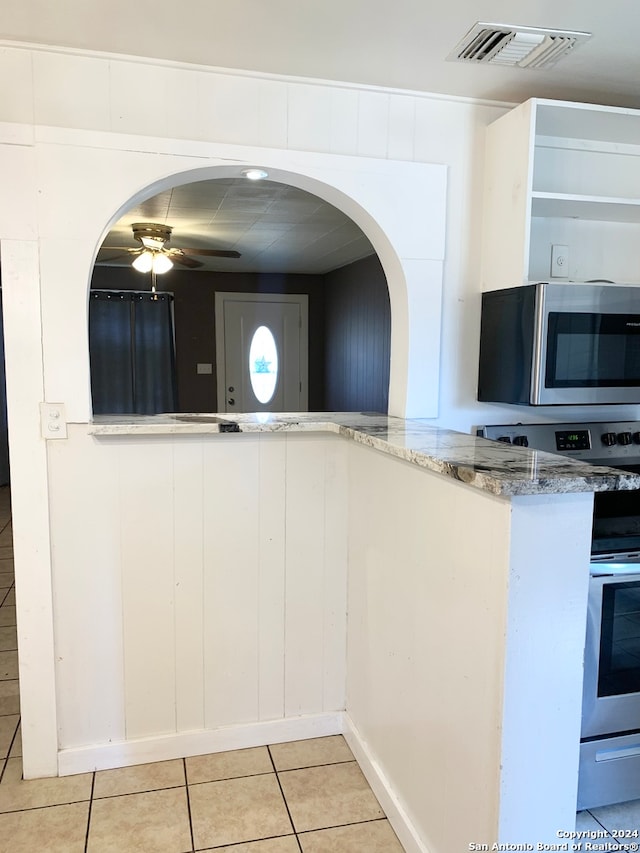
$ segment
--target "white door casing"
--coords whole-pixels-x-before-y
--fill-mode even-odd
[[[308,407],[308,296],[300,294],[262,294],[217,292],[215,303],[217,397],[219,412],[290,411],[306,411]],[[272,371],[272,378],[275,382],[272,395],[267,391],[267,400],[253,384],[255,364],[250,363],[250,353],[255,332],[265,326],[274,338],[276,353],[270,356],[261,351],[256,354],[263,362],[265,371]]]

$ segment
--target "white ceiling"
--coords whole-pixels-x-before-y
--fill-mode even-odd
[[[361,0],[236,0],[224,3],[211,0],[183,0],[177,5],[167,0],[55,0],[2,0],[0,39],[49,44],[264,73],[518,103],[530,97],[544,97],[640,108],[640,0],[447,0],[395,0],[394,4]],[[244,256],[236,262],[216,261],[215,269],[271,269],[316,272],[324,269],[313,250],[304,261],[304,248],[333,252],[330,267],[338,266],[368,252],[356,227],[328,205],[303,193],[277,185],[259,190],[256,200],[247,199],[246,187],[227,181],[211,187],[212,200],[203,201],[203,185],[193,185],[164,194],[132,211],[108,237],[108,244],[132,245],[130,222],[151,220],[174,225],[172,247],[204,245],[208,225],[215,223],[216,247],[238,249]],[[590,32],[593,38],[544,71],[449,62],[446,57],[477,21]],[[338,245],[330,250],[330,235],[338,237]]]
[[[201,271],[258,272],[323,274],[374,253],[373,247],[358,226],[341,211],[314,195],[287,185],[267,180],[256,182],[244,178],[211,180],[183,185],[159,194],[129,210],[113,227],[103,242],[103,246],[140,248],[140,243],[134,239],[131,225],[137,221],[170,225],[173,229],[168,248],[201,248],[235,250],[241,253],[239,260],[192,256],[202,264]],[[104,266],[128,266],[132,259],[104,248],[98,253],[98,261]]]
[[[370,0],[235,0],[223,3],[212,0],[183,0],[178,4],[164,0],[55,0],[2,0],[0,38],[151,57],[229,68],[515,102],[532,97],[549,97],[640,108],[640,49],[640,3],[636,0],[447,0],[396,0],[392,3]],[[448,53],[477,21],[591,32],[593,37],[552,69],[538,71],[477,66],[445,61]]]

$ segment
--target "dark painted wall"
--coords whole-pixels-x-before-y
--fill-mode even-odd
[[[324,408],[324,281],[323,276],[196,272],[175,269],[165,276],[158,278],[157,288],[174,293],[177,380],[178,388],[178,411],[191,412],[215,412],[217,408],[215,321],[215,292],[282,293],[308,294],[309,300],[309,410],[321,412]],[[99,289],[150,290],[150,278],[128,268],[95,267],[91,287]],[[212,363],[212,374],[196,374],[197,363]]]
[[[389,294],[385,274],[376,255],[351,264],[325,276],[325,387],[324,403],[327,411],[368,411],[387,412],[390,365],[390,336],[391,320]]]
[[[196,272],[173,269],[167,276],[158,278],[158,288],[173,293],[175,298],[176,360],[179,411],[207,412],[217,410],[215,332],[215,292],[300,293],[309,295],[309,411],[387,411],[390,355],[390,306],[386,278],[376,255],[324,276]],[[99,289],[146,290],[150,288],[149,278],[129,268],[95,267],[91,286]],[[212,363],[212,374],[196,374],[197,363]]]

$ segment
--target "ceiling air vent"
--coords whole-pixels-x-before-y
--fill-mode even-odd
[[[590,33],[482,23],[477,23],[458,44],[454,50],[447,56],[447,60],[532,68],[550,67],[574,48],[591,37]]]

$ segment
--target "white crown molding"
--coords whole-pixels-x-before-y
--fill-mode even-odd
[[[0,49],[13,49],[31,52],[49,53],[97,59],[112,62],[124,62],[212,74],[278,82],[288,85],[297,85],[325,87],[408,97],[433,101],[449,102],[510,109],[518,104],[510,102],[444,94],[407,89],[318,78],[305,77],[191,63],[181,61],[75,48],[65,46],[0,39]]]

